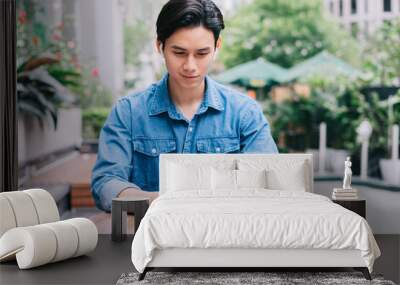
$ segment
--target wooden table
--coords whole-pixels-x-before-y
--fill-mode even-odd
[[[114,198],[112,201],[112,241],[121,241],[126,239],[127,231],[127,214],[129,213],[134,215],[134,223],[135,227],[134,231],[135,233],[149,206],[149,198],[129,197],[122,198]]]

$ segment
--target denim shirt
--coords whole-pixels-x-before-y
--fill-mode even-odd
[[[92,175],[92,194],[98,207],[109,212],[111,208],[111,202],[124,188],[135,187],[147,191],[159,191],[159,153],[277,153],[277,147],[271,135],[269,125],[258,103],[248,96],[227,88],[208,77],[204,80],[206,84],[203,100],[193,118],[189,122],[175,106],[170,98],[168,88],[168,73],[164,78],[141,93],[125,96],[117,102],[110,113],[100,134],[98,156]]]

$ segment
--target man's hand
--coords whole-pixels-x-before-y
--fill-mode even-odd
[[[138,197],[143,198],[141,197],[148,198],[149,198],[150,205],[158,196],[158,192],[152,192],[144,191],[138,188],[126,188],[119,193],[118,197]]]

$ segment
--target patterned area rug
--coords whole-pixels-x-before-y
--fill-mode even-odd
[[[372,274],[373,281],[366,280],[361,272],[148,272],[144,280],[138,281],[139,273],[132,273],[122,274],[116,285],[153,284],[161,285],[164,284],[177,284],[181,285],[188,284],[215,284],[231,285],[236,284],[240,285],[247,284],[286,285],[308,284],[347,285],[369,284],[390,285],[396,285],[392,281],[384,280],[381,275]]]

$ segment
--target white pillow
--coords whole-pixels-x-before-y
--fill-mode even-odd
[[[282,159],[272,159],[266,160],[260,159],[248,160],[241,159],[237,161],[239,170],[257,170],[266,169],[267,177],[267,189],[279,190],[302,191],[306,191],[306,189],[310,189],[308,178],[309,171],[308,163],[304,160]]]
[[[200,189],[212,189],[211,178],[211,167],[201,166],[189,166],[181,164],[169,163],[168,168],[167,187],[168,191],[180,191]]]
[[[306,181],[305,172],[303,166],[299,166],[290,170],[290,174],[280,171],[276,169],[270,170],[267,171],[268,188],[274,190],[304,191],[305,193],[307,184]]]
[[[212,181],[213,189],[218,191],[223,190],[228,190],[232,191],[241,189],[242,188],[267,188],[267,181],[266,170],[240,170],[218,169],[212,168]]]
[[[215,190],[223,189],[233,191],[231,190],[236,190],[237,187],[236,170],[224,169],[220,169],[212,168],[212,189]]]
[[[262,169],[264,170],[236,170],[237,180],[237,187],[238,189],[243,188],[268,188],[267,179],[267,173],[266,169]]]

